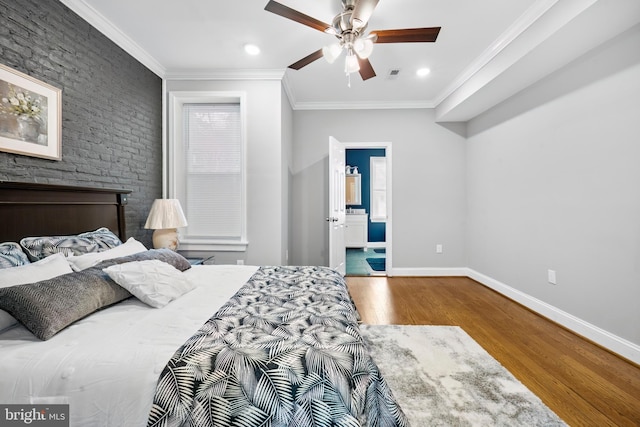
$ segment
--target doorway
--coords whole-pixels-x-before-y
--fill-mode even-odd
[[[391,143],[344,143],[347,176],[352,175],[357,180],[360,191],[355,199],[351,200],[347,196],[345,227],[345,241],[346,263],[345,268],[347,276],[391,276],[391,159]],[[345,190],[349,193],[349,187]]]

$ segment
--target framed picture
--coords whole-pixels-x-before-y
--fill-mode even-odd
[[[61,90],[9,67],[0,64],[0,151],[55,160],[61,160]]]

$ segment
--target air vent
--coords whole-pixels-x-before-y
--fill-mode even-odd
[[[400,69],[390,69],[387,75],[387,79],[392,80],[393,80],[397,79],[399,74],[400,74]]]

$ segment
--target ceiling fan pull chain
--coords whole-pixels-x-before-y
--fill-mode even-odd
[[[351,73],[347,73],[348,82],[348,86],[350,89],[351,85]]]

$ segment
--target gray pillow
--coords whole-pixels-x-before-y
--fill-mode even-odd
[[[27,256],[23,251],[21,247],[18,243],[12,242],[6,242],[0,244],[0,269],[13,267],[25,265],[30,263],[30,262]]]
[[[80,255],[92,252],[98,252],[113,248],[122,244],[119,238],[107,228],[103,227],[96,230],[75,235],[61,236],[48,236],[28,237],[21,239],[20,244],[31,260],[36,261],[56,253],[62,253],[66,256],[75,255]]]
[[[102,308],[109,306],[130,297],[130,293],[115,283],[102,269],[112,265],[139,260],[158,259],[172,265],[181,271],[191,268],[189,262],[182,256],[168,249],[151,250],[137,254],[105,261],[91,268],[30,284],[19,285],[0,289],[0,309],[7,311],[36,336],[42,340],[47,340],[71,324]]]
[[[106,260],[94,266],[97,269],[103,269],[116,264],[121,264],[127,262],[149,260],[155,259],[166,262],[182,272],[192,267],[186,258],[170,249],[152,249],[146,251],[122,257]]]

